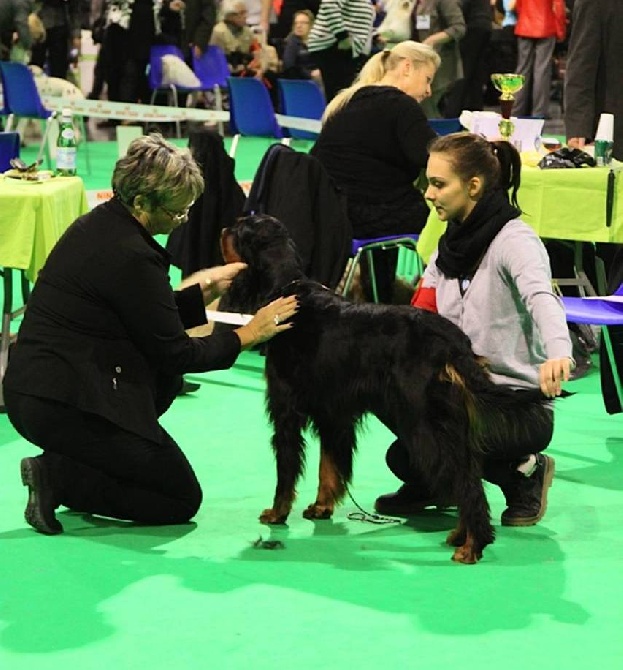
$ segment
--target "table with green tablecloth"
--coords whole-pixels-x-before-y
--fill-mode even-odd
[[[542,170],[536,167],[523,166],[521,176],[521,186],[518,193],[519,204],[523,212],[522,219],[534,228],[541,238],[565,240],[576,242],[610,242],[623,243],[623,179],[620,169],[596,168],[556,169]],[[420,237],[418,251],[426,263],[437,246],[439,238],[445,229],[445,223],[440,221],[432,210],[427,223]],[[608,184],[610,180],[610,198],[608,198]]]
[[[89,210],[83,181],[76,177],[56,177],[40,182],[29,182],[0,176],[0,263],[4,280],[4,296],[0,350],[0,381],[3,376],[7,364],[11,322],[22,310],[14,312],[12,307],[13,291],[13,271],[20,271],[22,278],[22,293],[27,293],[27,281],[34,282],[49,253],[67,227],[79,216]]]

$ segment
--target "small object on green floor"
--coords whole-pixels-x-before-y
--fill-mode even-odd
[[[261,536],[251,544],[255,549],[265,549],[269,550],[280,549],[284,549],[285,547],[284,543],[279,540],[263,540],[262,536]]]

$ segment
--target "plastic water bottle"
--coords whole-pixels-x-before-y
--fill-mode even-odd
[[[59,126],[59,133],[57,141],[56,158],[56,172],[57,176],[76,176],[76,161],[77,145],[71,109],[63,109],[61,115]]]

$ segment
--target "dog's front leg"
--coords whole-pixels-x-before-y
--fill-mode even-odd
[[[263,523],[268,524],[285,524],[296,496],[296,484],[303,471],[305,442],[301,432],[306,419],[301,415],[293,413],[288,414],[284,413],[280,415],[275,414],[271,415],[280,417],[274,421],[275,429],[272,442],[277,468],[277,483],[272,507],[264,510],[258,519]]]
[[[353,456],[356,446],[355,427],[354,420],[342,416],[339,424],[334,416],[314,416],[314,422],[320,439],[321,449],[319,471],[319,483],[316,501],[307,507],[303,514],[306,519],[327,519],[332,516],[336,503],[340,502],[345,494],[346,486],[351,481]]]
[[[303,516],[308,519],[327,519],[331,518],[336,503],[343,497],[345,490],[344,483],[341,476],[331,455],[321,448],[319,471],[319,483],[316,501],[308,506],[303,512]]]

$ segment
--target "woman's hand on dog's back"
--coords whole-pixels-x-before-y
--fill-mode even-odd
[[[298,311],[298,303],[295,296],[280,297],[260,309],[248,324],[235,330],[240,340],[243,349],[265,342],[281,332],[290,329],[293,325],[289,320]]]

